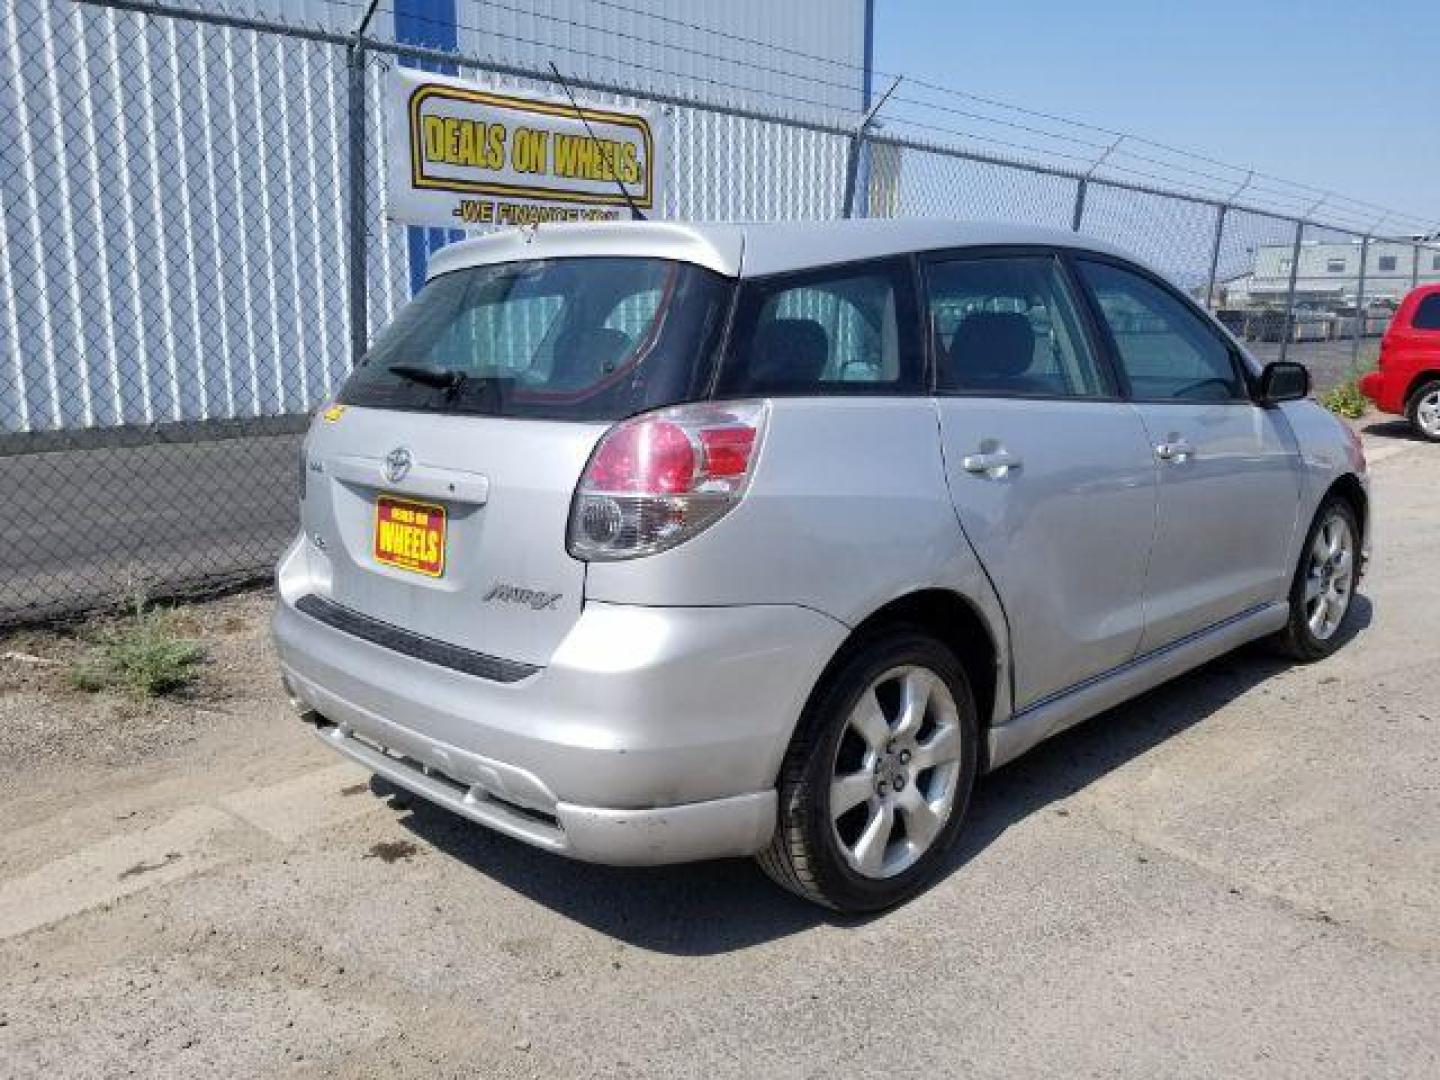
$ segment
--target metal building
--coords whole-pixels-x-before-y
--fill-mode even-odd
[[[1292,270],[1294,278],[1294,303],[1335,308],[1354,305],[1363,292],[1365,302],[1384,301],[1398,302],[1416,284],[1440,281],[1440,253],[1407,242],[1375,240],[1364,246],[1358,238],[1340,242],[1310,241],[1300,245],[1298,267],[1293,244],[1265,244],[1254,249],[1251,269],[1226,283],[1227,303],[1245,306],[1284,305],[1289,298]],[[1364,259],[1363,287],[1361,268]]]
[[[350,365],[346,278],[346,51],[333,44],[63,0],[7,0],[0,15],[0,113],[6,138],[0,148],[0,435],[291,416],[311,410],[333,390]],[[673,0],[385,0],[366,34],[541,69],[551,60],[568,75],[745,104],[771,112],[855,119],[870,95],[871,0]],[[702,218],[823,216],[835,210],[844,149],[834,141],[735,118],[686,114],[670,127],[666,215]],[[427,252],[456,234],[395,226],[384,219],[380,116],[386,56],[368,66],[369,324],[382,325],[420,279]],[[346,34],[365,6],[360,0],[156,0],[151,6],[238,13]],[[785,190],[732,183],[734,171],[778,157],[805,164]],[[490,77],[491,83],[554,91],[554,86]]]

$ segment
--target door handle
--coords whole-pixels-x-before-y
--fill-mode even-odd
[[[1181,463],[1188,460],[1194,456],[1194,447],[1181,437],[1160,444],[1155,447],[1156,456],[1163,461]]]
[[[1021,459],[1007,451],[1000,451],[977,453],[965,456],[961,463],[964,470],[970,473],[997,476],[1001,476],[1012,469],[1018,469],[1022,463]]]

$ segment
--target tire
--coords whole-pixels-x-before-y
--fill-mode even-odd
[[[1440,379],[1431,379],[1422,384],[1410,397],[1406,406],[1406,415],[1413,430],[1423,438],[1433,442],[1440,442]]]
[[[764,871],[781,886],[813,902],[847,914],[881,910],[909,898],[933,880],[960,829],[974,785],[978,758],[978,726],[973,694],[963,668],[950,650],[915,627],[893,626],[856,640],[836,658],[812,695],[780,769],[778,824],[770,846],[756,857]],[[831,806],[835,798],[857,801],[832,823]],[[890,843],[862,843],[868,829],[876,838],[884,828]],[[905,700],[920,701],[924,690],[924,708],[905,710]]]
[[[1361,534],[1354,509],[1347,500],[1332,495],[1321,505],[1308,531],[1295,572],[1289,597],[1289,617],[1286,627],[1272,639],[1272,643],[1283,655],[1300,662],[1309,663],[1331,655],[1342,641],[1344,626],[1351,616],[1356,585],[1359,579],[1359,559]],[[1327,531],[1338,526],[1346,530],[1343,565],[1336,554],[1322,557],[1322,549],[1332,550],[1323,537],[1336,535]],[[1317,587],[1326,598],[1339,594],[1341,603],[1338,618],[1332,609],[1317,625]],[[1331,564],[1328,573],[1321,567],[1326,561]]]

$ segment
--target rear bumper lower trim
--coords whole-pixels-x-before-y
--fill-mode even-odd
[[[293,606],[303,614],[342,632],[410,657],[467,674],[502,683],[518,682],[539,672],[539,667],[472,651],[411,632],[359,613],[311,593],[298,599]]]
[[[552,815],[529,810],[498,799],[476,786],[464,785],[408,759],[391,755],[343,726],[331,725],[312,713],[317,735],[324,743],[396,785],[468,819],[526,843],[579,860],[622,866],[662,865],[715,858],[750,856],[768,844],[776,823],[777,795],[774,789],[673,806],[641,809],[602,808],[557,802]]]

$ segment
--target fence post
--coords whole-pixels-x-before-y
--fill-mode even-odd
[[[1218,209],[1207,282],[1206,297],[1206,310],[1213,310],[1215,289],[1224,227],[1228,210],[1228,204],[1221,204]]]
[[[1286,308],[1278,359],[1282,361],[1286,359],[1294,325],[1294,306],[1301,248],[1305,225],[1304,220],[1297,220],[1296,224],[1287,294]]]
[[[367,153],[366,108],[366,57],[363,36],[380,0],[370,0],[353,31],[351,41],[346,50],[347,78],[348,195],[349,199],[347,250],[348,291],[350,312],[349,333],[352,365],[357,364],[368,347],[367,219],[368,199],[366,180]]]
[[[1126,136],[1122,133],[1110,144],[1077,180],[1076,198],[1072,218],[1072,232],[1079,232],[1082,225],[1089,180],[1119,146]]]
[[[887,91],[866,112],[852,134],[847,153],[845,180],[842,198],[841,217],[848,219],[853,216],[854,201],[863,147],[869,130],[874,122],[879,111],[900,84],[901,78],[897,77]]]
[[[1358,367],[1361,342],[1366,330],[1368,321],[1365,311],[1365,295],[1370,237],[1367,233],[1362,239],[1360,255],[1360,267],[1357,286],[1356,309],[1357,318],[1354,340],[1352,344],[1351,368],[1352,376]]]
[[[1411,289],[1418,287],[1419,281],[1421,252],[1423,250],[1421,245],[1417,243],[1412,245],[1413,258],[1412,259],[1412,266]]]
[[[1088,182],[1088,177],[1081,176],[1077,181],[1076,194],[1072,217],[1072,232],[1079,232],[1081,227],[1085,205]]]
[[[853,216],[854,205],[858,174],[865,137],[865,130],[863,125],[852,134],[847,150],[845,181],[842,199],[842,216],[847,219]]]

